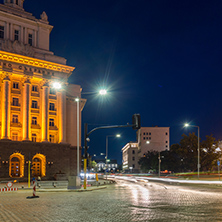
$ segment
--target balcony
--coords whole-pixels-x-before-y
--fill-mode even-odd
[[[20,127],[21,129],[22,125],[20,122],[15,123],[17,122],[11,122],[10,125],[12,127]]]
[[[57,96],[53,94],[49,94],[49,99],[51,99],[56,100],[57,98]]]
[[[32,98],[33,97],[40,97],[40,96],[39,92],[33,91],[31,93]]]
[[[31,124],[31,128],[34,129],[41,129],[41,126],[38,124]]]
[[[58,127],[56,126],[49,126],[49,130],[58,130]]]

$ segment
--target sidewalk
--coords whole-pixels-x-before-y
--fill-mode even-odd
[[[91,191],[95,190],[104,189],[108,187],[106,185],[112,184],[114,183],[110,180],[105,181],[107,180],[100,179],[98,184],[97,186],[94,182],[96,181],[89,181],[87,188],[85,190],[82,184],[80,189],[68,189],[68,181],[37,181],[36,185],[36,191],[39,192],[80,192]],[[29,189],[28,184],[27,182],[14,182],[12,188],[18,188],[18,191],[29,191],[33,190],[32,183],[31,181]],[[0,188],[7,188],[7,181],[5,181],[0,183]],[[7,191],[5,192],[9,192],[11,191]],[[40,186],[37,185],[39,184]]]

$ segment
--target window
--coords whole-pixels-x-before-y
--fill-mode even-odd
[[[55,111],[55,104],[54,103],[50,103],[49,108],[49,110]]]
[[[147,140],[150,138],[146,137]]]
[[[56,92],[54,88],[50,88],[50,94],[56,94]]]
[[[32,39],[32,34],[28,34],[28,43],[31,47],[32,45],[32,41],[33,37]]]
[[[133,163],[132,167],[135,168],[135,165]]]
[[[18,123],[18,115],[13,115],[12,118],[12,122],[14,123]]]
[[[19,106],[19,99],[17,98],[13,98],[13,104],[11,105],[15,106]]]
[[[49,141],[53,143],[55,142],[55,136],[53,135],[49,135]]]
[[[4,26],[0,26],[0,38],[3,39],[4,39]]]
[[[37,135],[36,134],[32,134],[32,142],[36,142],[37,138]]]
[[[13,3],[13,0],[11,0],[10,3]]]
[[[18,133],[12,133],[12,140],[14,141],[18,141]]]
[[[151,135],[151,132],[148,134]]]
[[[168,143],[168,141],[165,142]]]
[[[149,137],[149,140],[151,140],[151,137]]]
[[[19,89],[19,83],[15,82],[13,84],[13,89]]]
[[[32,117],[32,123],[33,125],[37,125],[37,117]]]
[[[167,131],[166,134],[167,135],[168,135]]]
[[[147,138],[143,137],[144,140]]]
[[[53,126],[51,127],[55,126],[54,121],[54,119],[49,119],[49,126]]]
[[[135,161],[135,157],[132,157],[132,160]]]
[[[142,134],[145,135],[145,132]]]
[[[135,154],[135,150],[132,150],[132,154]]]
[[[168,146],[169,145],[166,145],[166,149]]]
[[[16,30],[14,32],[14,40],[19,40],[19,32],[20,31]]]
[[[32,108],[38,108],[37,105],[37,101],[33,100],[32,103]]]
[[[32,87],[32,91],[37,92],[38,92],[38,86],[34,85]]]
[[[148,135],[148,132],[145,134]]]
[[[18,5],[18,0],[16,0],[16,4]]]

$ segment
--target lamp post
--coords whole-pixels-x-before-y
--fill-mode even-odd
[[[194,125],[190,125],[187,123],[183,126],[188,127],[197,127],[198,129],[198,150],[197,148],[198,154],[198,162],[197,166],[198,172],[198,180],[199,178],[200,164],[200,149],[199,144],[200,146],[199,142],[199,138],[200,132],[199,126]]]
[[[159,166],[158,175],[160,179],[161,164],[161,161],[160,150],[158,153],[158,168]],[[150,140],[149,142],[147,139],[146,144],[150,144]],[[156,142],[151,142],[154,143]],[[164,157],[163,155],[162,158]]]
[[[108,164],[107,166],[108,158],[108,138],[111,137],[117,137],[118,138],[122,136],[119,134],[115,134],[117,135],[107,135],[106,138],[106,158],[105,156],[106,160],[106,171],[108,168]],[[107,178],[107,173],[109,172],[106,172],[106,180]]]
[[[80,99],[78,97],[74,100],[77,102],[77,177],[79,177],[79,111],[80,113],[79,108],[79,103]]]
[[[87,167],[87,149],[86,142],[87,144],[87,140],[86,138],[85,144],[84,159],[84,189],[86,189],[86,183],[87,179],[86,175]],[[107,94],[107,90],[106,89],[102,89],[99,91],[99,95],[104,96]],[[85,124],[85,136],[87,133],[87,124]],[[81,93],[84,94],[92,94],[90,93]],[[77,131],[79,130],[78,128]]]

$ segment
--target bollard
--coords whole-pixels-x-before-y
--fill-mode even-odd
[[[26,199],[39,198],[39,196],[36,196],[36,182],[34,177],[33,179],[33,196],[30,196],[26,197]]]

